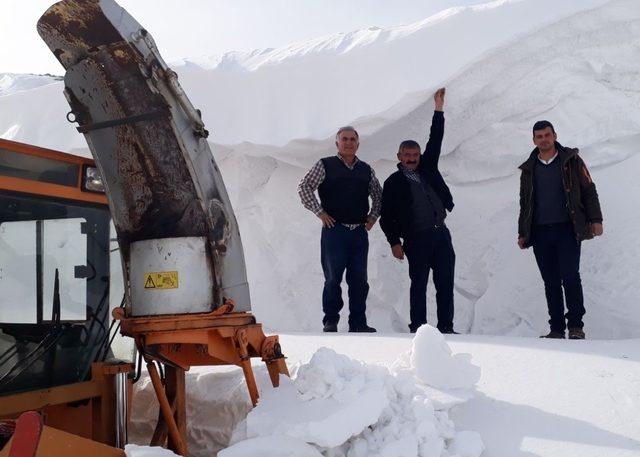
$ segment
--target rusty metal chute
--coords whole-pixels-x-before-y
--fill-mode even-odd
[[[173,300],[184,304],[156,311],[146,308],[127,310],[134,315],[165,314],[213,311],[223,304],[225,298],[233,299],[237,311],[249,311],[250,303],[243,252],[238,227],[221,175],[206,140],[208,134],[200,117],[180,86],[176,74],[163,61],[150,34],[113,0],[63,0],[50,7],[38,22],[38,32],[67,71],[65,77],[65,95],[71,107],[68,119],[77,122],[89,145],[103,178],[122,253],[129,306],[133,289],[140,287],[141,279],[132,277],[131,263],[132,245],[140,241],[176,238],[202,239],[211,281],[211,293],[210,303],[200,302],[191,307],[180,298]]]

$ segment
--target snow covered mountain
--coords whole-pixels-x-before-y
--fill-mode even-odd
[[[549,0],[497,1],[480,7],[452,9],[416,24],[388,29],[367,29],[279,49],[227,55],[209,62],[188,62],[176,68],[189,95],[202,110],[215,142],[226,144],[214,147],[241,226],[255,311],[264,324],[276,330],[307,331],[319,328],[322,275],[319,262],[319,222],[300,206],[295,190],[297,182],[315,160],[334,151],[331,135],[338,125],[352,123],[362,132],[360,156],[371,163],[382,180],[394,170],[396,145],[407,137],[424,142],[433,106],[430,95],[436,86],[447,85],[445,153],[441,166],[452,186],[456,207],[448,220],[457,252],[456,325],[463,332],[535,336],[547,327],[542,285],[530,251],[521,252],[515,247],[517,207],[517,167],[530,150],[530,127],[536,119],[547,118],[555,123],[562,143],[580,147],[601,193],[605,221],[605,237],[584,245],[583,267],[589,336],[603,338],[640,336],[640,312],[635,305],[640,289],[637,277],[640,255],[632,236],[640,227],[640,220],[631,210],[640,198],[635,177],[640,116],[638,94],[640,3],[634,0],[573,0],[559,3]],[[0,136],[75,152],[86,152],[86,143],[64,116],[69,108],[61,94],[61,82],[15,92],[16,83],[0,95]],[[371,232],[369,313],[372,324],[385,331],[406,331],[408,312],[408,267],[393,260],[379,228]]]
[[[552,0],[499,0],[480,6],[450,9],[414,24],[385,29],[375,27],[321,38],[276,49],[255,51],[250,53],[229,53],[219,57],[186,61],[175,66],[183,85],[196,106],[202,109],[213,140],[218,143],[229,144],[244,142],[281,145],[298,138],[324,139],[340,125],[386,110],[406,94],[430,88],[449,78],[463,67],[489,50],[519,36],[579,11],[602,4],[607,0],[575,0],[559,2]],[[69,126],[64,126],[60,137],[50,137],[47,147],[72,149],[85,147],[79,135],[71,141]],[[31,113],[31,122],[20,120],[21,133],[15,133],[16,140],[29,138],[34,127],[54,120],[45,113]],[[36,93],[18,97],[26,105],[44,94]],[[0,111],[4,112],[12,107],[11,101],[3,100],[0,104]],[[0,135],[7,131],[8,120],[0,118]],[[68,109],[62,106],[58,125],[62,126]]]

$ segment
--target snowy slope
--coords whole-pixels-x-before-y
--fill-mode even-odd
[[[601,338],[631,337],[640,335],[640,311],[635,304],[640,291],[638,277],[640,253],[632,237],[640,227],[640,222],[630,209],[640,203],[636,176],[639,165],[636,153],[640,118],[637,74],[640,57],[636,44],[640,38],[640,3],[620,0],[542,29],[497,50],[465,68],[448,83],[447,127],[442,168],[453,188],[456,206],[448,221],[457,251],[456,322],[459,330],[480,333],[535,335],[547,328],[543,288],[531,251],[521,252],[515,247],[518,181],[517,167],[532,149],[530,128],[535,120],[546,117],[555,122],[562,143],[581,148],[600,191],[605,218],[606,236],[584,244],[583,267],[589,336]],[[256,311],[266,324],[278,329],[312,330],[320,321],[320,295],[322,276],[318,259],[318,221],[301,207],[293,190],[308,166],[324,155],[333,154],[332,141],[300,141],[281,149],[245,144],[232,147],[231,151],[218,149],[226,182],[234,190],[234,202],[241,224]],[[392,260],[379,229],[370,233],[371,246],[369,268],[371,288],[369,306],[372,323],[385,330],[402,331],[406,329],[408,290],[407,267]],[[392,160],[400,139],[414,138],[424,142],[433,108],[430,91],[414,96],[413,108],[403,116],[401,106],[394,107],[393,116],[382,112],[383,126],[362,137],[360,156],[374,165],[378,176],[385,178],[396,168]]]
[[[555,341],[520,338],[478,336],[447,336],[446,341],[456,355],[469,354],[473,364],[481,368],[481,376],[471,396],[454,396],[439,389],[427,389],[427,394],[436,410],[446,411],[455,424],[455,431],[472,430],[480,432],[485,449],[482,457],[634,457],[640,454],[640,423],[637,412],[640,407],[640,340],[599,341]],[[209,456],[228,441],[232,429],[249,411],[248,397],[240,369],[196,368],[187,374],[188,403],[190,414],[190,449],[194,456]],[[409,336],[281,335],[281,342],[294,376],[300,365],[307,364],[320,345],[334,350],[354,359],[392,369],[413,344]],[[132,433],[134,441],[142,444],[152,431],[151,423],[157,415],[157,408],[152,401],[152,388],[145,376],[136,388]],[[339,391],[352,385],[354,378],[343,378],[338,371],[326,377],[335,365],[325,357],[326,371],[322,380],[332,379],[325,388]],[[279,450],[278,457],[320,454],[286,453],[287,442],[279,437],[258,452],[226,455],[266,455],[266,451]],[[268,391],[266,370],[258,365],[256,369],[263,392]],[[387,454],[367,454],[393,457],[415,455],[397,451]],[[442,362],[428,365],[436,373],[441,370]],[[302,392],[309,388],[298,381],[296,385]],[[395,436],[400,438],[404,429],[400,428]],[[393,436],[388,436],[386,442],[393,442]],[[411,444],[411,439],[404,438],[403,442]]]
[[[287,125],[293,119],[308,122],[322,110],[291,97],[276,97],[282,105],[272,105],[270,97],[281,87],[295,87],[292,77],[300,72],[314,89],[307,96],[327,99],[327,69],[337,67],[343,59],[366,54],[381,66],[355,83],[367,88],[366,100],[381,100],[397,90],[381,107],[397,101],[391,109],[377,113],[372,105],[352,112],[369,115],[350,119],[363,132],[359,156],[373,164],[382,180],[395,169],[395,151],[400,140],[410,137],[424,141],[433,106],[430,86],[447,85],[445,152],[441,166],[452,188],[457,207],[448,219],[457,253],[456,300],[456,327],[463,332],[534,336],[547,328],[543,289],[531,251],[521,252],[515,247],[517,208],[517,166],[530,152],[530,125],[543,116],[555,122],[562,143],[581,148],[600,191],[605,219],[605,237],[584,244],[582,268],[586,299],[588,337],[625,338],[640,336],[640,311],[635,304],[640,291],[640,251],[633,238],[640,228],[640,220],[631,209],[640,203],[637,148],[640,117],[638,94],[640,3],[634,0],[617,0],[540,27],[554,18],[604,2],[567,1],[548,9],[539,7],[545,2],[526,0],[518,2],[498,2],[483,8],[455,10],[412,27],[397,28],[394,32],[364,31],[280,50],[239,57],[230,56],[210,70],[186,66],[202,76],[198,80],[182,75],[189,94],[206,113],[224,116],[238,128],[250,130],[265,125]],[[319,221],[300,206],[294,187],[315,160],[334,151],[330,136],[322,140],[307,139],[294,141],[283,147],[246,143],[213,147],[240,223],[255,313],[266,326],[276,330],[317,331],[321,318],[320,298],[322,275],[319,260]],[[0,97],[0,131],[3,136],[74,151],[87,146],[63,116],[69,110],[57,84]],[[368,304],[370,323],[385,331],[406,332],[408,313],[408,267],[392,259],[379,228],[370,233],[369,273],[371,288]],[[388,47],[422,65],[437,47],[428,33],[450,38],[452,58],[457,64],[441,73],[422,72],[420,84],[404,80],[380,90],[368,85],[392,77],[396,67],[387,65]],[[273,113],[261,120],[251,119],[252,113],[234,113],[235,104],[221,99],[208,106],[206,97],[220,89],[232,94],[234,85],[219,84],[212,72],[235,67],[233,83],[243,88],[243,74],[262,80],[267,74],[280,75],[267,89],[236,96],[240,104],[245,96],[258,110],[270,105]],[[483,32],[488,27],[501,30],[500,38]],[[337,112],[329,125],[332,131],[342,120]],[[474,51],[466,51],[468,35],[473,37]],[[304,72],[317,61],[313,76]],[[434,322],[433,306],[429,306],[429,322]],[[478,31],[461,36],[459,30]]]
[[[61,77],[48,75],[20,74],[6,73],[0,73],[0,97],[13,94],[18,92],[30,90],[40,86],[51,84],[61,80]]]
[[[450,77],[462,67],[491,49],[521,35],[576,12],[602,4],[607,0],[575,0],[559,2],[552,0],[500,0],[481,6],[451,9],[417,23],[388,29],[372,28],[330,36],[281,48],[244,54],[230,53],[212,60],[192,61],[175,67],[187,92],[197,107],[201,108],[206,122],[215,142],[226,144],[248,142],[282,145],[295,138],[324,138],[335,130],[336,126],[387,109],[407,93],[429,88]],[[63,125],[67,109],[62,108],[56,117],[32,112],[30,122],[21,121],[21,131],[11,139],[19,141],[31,138],[31,131],[44,123]],[[82,147],[84,140],[70,141],[69,136],[50,136],[46,147],[70,149]],[[11,110],[16,104],[27,106],[41,99],[35,94],[23,94],[15,104],[0,99],[0,112]],[[0,136],[12,125],[7,119],[0,118]]]

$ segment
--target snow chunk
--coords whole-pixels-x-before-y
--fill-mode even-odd
[[[264,448],[272,448],[268,441],[255,441],[259,438],[274,439],[274,443],[285,442],[273,436],[285,436],[290,439],[280,449],[287,452],[272,455],[308,455],[289,451],[289,446],[298,450],[305,441],[324,456],[373,457],[440,457],[452,455],[447,449],[447,441],[455,442],[465,457],[472,455],[474,441],[465,435],[457,434],[446,410],[436,410],[428,394],[432,389],[422,383],[413,369],[405,369],[393,374],[385,367],[365,364],[323,347],[316,352],[309,363],[300,367],[294,381],[282,376],[280,388],[265,390],[259,404],[235,430],[233,437],[234,444],[220,457],[235,457],[247,455],[264,455]],[[428,338],[422,337],[420,343],[431,343]]]
[[[451,454],[458,455],[461,457],[480,457],[480,456],[484,450],[484,445],[479,433],[472,431],[462,431],[457,433],[456,437],[451,441],[448,449]]]
[[[364,428],[375,423],[388,403],[381,374],[386,369],[379,367],[368,367],[362,363],[336,353],[330,349],[322,348],[314,355],[309,364],[300,368],[295,384],[286,377],[281,377],[280,388],[264,391],[258,406],[246,417],[247,436],[251,437],[278,434],[283,434],[325,447],[334,447],[343,443],[351,437],[362,432]]]
[[[171,451],[161,447],[153,446],[140,446],[133,444],[126,444],[124,450],[127,457],[175,457],[178,455]]]
[[[453,354],[441,333],[431,325],[424,325],[419,328],[413,341],[410,359],[411,366],[415,371],[416,376],[430,386],[443,389],[472,388],[480,379],[480,368],[470,363],[470,354]]]
[[[322,457],[322,455],[317,449],[303,441],[283,435],[275,435],[271,436],[262,436],[239,442],[232,446],[218,453],[218,457],[253,457],[257,456],[266,457]]]

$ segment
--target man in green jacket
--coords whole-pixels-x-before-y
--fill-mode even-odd
[[[536,146],[528,160],[521,165],[519,233],[518,244],[521,249],[532,247],[545,287],[545,292],[550,318],[550,331],[544,338],[565,338],[565,331],[568,327],[570,339],[585,339],[582,318],[585,312],[582,286],[579,270],[581,242],[603,234],[602,216],[597,192],[586,165],[579,156],[577,149],[565,148],[559,143],[553,125],[547,121],[538,121],[533,128],[533,141]],[[563,288],[567,311],[566,316],[563,296]]]

